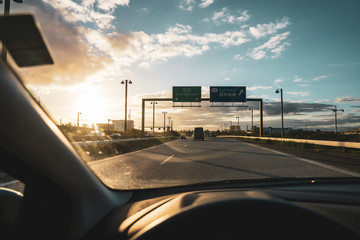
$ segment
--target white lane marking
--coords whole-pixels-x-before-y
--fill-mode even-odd
[[[243,143],[269,151],[282,155],[294,158],[298,160],[316,165],[321,167],[326,168],[330,170],[344,174],[354,177],[360,177],[360,174],[350,171],[342,169],[336,167],[321,163],[311,160],[299,157],[297,157],[293,155],[281,152],[256,145],[249,143],[241,142]]]
[[[19,180],[12,180],[14,181],[10,181],[5,183],[0,183],[0,187],[6,187],[6,186],[20,182]]]
[[[160,165],[166,164],[165,163],[171,159],[171,158],[175,156],[175,155],[176,154],[172,155],[166,159],[162,162],[161,161]]]
[[[106,158],[98,160],[93,160],[89,162],[87,162],[88,165],[92,165],[103,162],[115,159],[128,155],[133,154],[144,151],[164,145],[165,145],[174,141],[169,141],[171,142],[167,142],[157,145],[142,149],[136,151],[130,152],[123,154],[121,154]]]

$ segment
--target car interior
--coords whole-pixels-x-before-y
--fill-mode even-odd
[[[112,189],[104,185],[82,160],[71,144],[36,100],[25,88],[20,77],[9,64],[0,60],[0,100],[1,122],[0,147],[0,170],[24,183],[25,187],[23,194],[1,187],[0,192],[0,239],[193,239],[258,239],[262,238],[289,239],[360,239],[360,181],[356,178],[307,178],[303,179],[287,178],[276,178],[253,180],[224,181],[180,186],[149,189],[123,190]],[[26,22],[33,27],[29,31],[39,33],[32,16],[27,15],[1,20],[0,28],[10,22]],[[28,50],[45,57],[45,61],[51,61],[47,52],[37,50],[37,45],[32,45]],[[12,47],[8,47],[10,53],[23,46],[21,42],[13,43]]]

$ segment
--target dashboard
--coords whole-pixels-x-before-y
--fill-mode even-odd
[[[114,210],[86,236],[92,238],[104,237],[104,232],[109,239],[231,239],[250,238],[254,239],[265,238],[295,239],[318,238],[360,239],[360,205],[359,184],[312,184],[304,185],[256,188],[221,188],[190,191],[172,194],[165,194],[161,196],[133,202]]]

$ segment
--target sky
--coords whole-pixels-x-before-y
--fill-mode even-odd
[[[274,92],[282,87],[284,95],[284,127],[333,130],[334,116],[331,110],[335,106],[345,112],[338,112],[338,130],[360,127],[360,41],[359,14],[360,2],[356,0],[333,1],[325,0],[312,1],[304,0],[263,1],[247,0],[240,1],[222,0],[71,0],[26,0],[21,4],[11,2],[11,13],[32,12],[38,22],[55,62],[54,65],[17,69],[28,87],[57,123],[77,123],[77,113],[81,111],[80,124],[107,123],[108,119],[124,119],[124,87],[120,81],[131,78],[132,82],[128,89],[128,108],[130,117],[135,123],[135,128],[141,128],[141,98],[172,97],[172,86],[202,86],[202,97],[209,97],[209,86],[246,86],[247,98],[262,98],[264,102],[264,127],[280,127],[280,95]],[[251,128],[251,112],[248,107],[254,107],[254,124],[259,125],[258,104],[251,102],[245,103],[245,107],[210,107],[210,103],[202,102],[200,108],[175,108],[171,102],[160,102],[156,105],[155,126],[163,126],[163,112],[172,117],[175,129],[189,129],[199,126],[214,130],[237,124],[237,115],[242,129]],[[146,126],[152,126],[152,106],[149,102],[146,107]]]

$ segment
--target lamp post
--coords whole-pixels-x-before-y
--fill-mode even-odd
[[[4,16],[8,16],[10,13],[10,0],[5,0],[4,11]],[[5,63],[7,59],[7,50],[5,46],[3,44],[2,46],[2,59],[3,59]],[[20,0],[12,0],[17,3],[21,3],[24,1]],[[4,1],[0,0],[0,4],[3,3],[3,2]]]
[[[165,127],[166,123],[166,116],[167,112],[165,111],[161,113],[165,114],[164,115],[164,135],[165,137],[165,132],[166,130],[165,129],[166,125]]]
[[[111,120],[112,119],[108,119],[108,131],[110,131],[110,127],[109,123]]]
[[[251,123],[251,133],[253,133],[253,107],[249,107],[249,110],[251,110],[251,115],[252,117],[251,120],[252,118]]]
[[[168,132],[170,132],[170,128],[171,120],[172,117],[168,117]]]
[[[239,120],[240,116],[236,116],[236,117],[238,121],[238,135],[240,135],[240,131]]]
[[[334,120],[335,134],[337,134],[337,112],[340,111],[344,112],[344,110],[342,109],[337,109],[337,106],[335,106],[334,109],[331,110],[335,113],[334,114],[335,119]]]
[[[150,103],[153,105],[153,136],[156,136],[154,135],[155,129],[155,105],[158,103],[154,101]]]
[[[281,132],[281,138],[284,138],[284,128],[283,113],[283,90],[284,89],[280,88],[281,100],[281,119],[282,123]],[[275,93],[279,93],[279,89],[277,89]]]
[[[125,116],[124,129],[124,133],[126,136],[127,126],[127,94],[128,84],[132,84],[132,82],[133,81],[129,80],[125,79],[127,80],[123,80],[122,79],[121,84],[125,84]]]
[[[79,112],[78,112],[77,117],[77,127],[79,127],[79,121],[80,115],[83,113]]]

